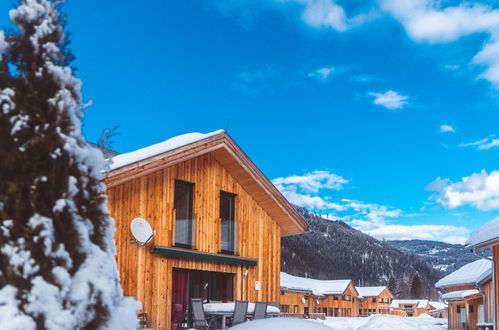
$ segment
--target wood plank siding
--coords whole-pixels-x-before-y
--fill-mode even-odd
[[[206,153],[181,162],[172,162],[170,166],[156,166],[153,171],[147,171],[146,175],[134,175],[128,178],[110,179],[107,190],[109,211],[116,222],[115,242],[117,251],[116,258],[121,277],[121,283],[125,296],[135,296],[142,304],[142,311],[148,313],[151,319],[151,327],[157,329],[170,329],[171,316],[172,272],[173,268],[221,272],[234,274],[234,300],[265,301],[280,301],[280,238],[282,232],[291,233],[303,231],[288,224],[282,229],[283,219],[278,221],[267,212],[274,206],[269,204],[264,207],[261,202],[266,197],[261,195],[255,196],[255,191],[249,192],[247,187],[254,187],[250,184],[244,185],[235,177],[244,178],[243,174],[234,175],[226,168],[230,162],[227,158],[223,166],[219,161],[220,153],[217,157],[212,153]],[[252,266],[168,256],[151,253],[151,245],[142,247],[131,243],[130,221],[137,217],[145,218],[156,232],[152,244],[167,247],[174,246],[175,225],[174,206],[174,180],[181,180],[194,184],[193,211],[196,225],[195,232],[194,249],[210,253],[219,253],[221,249],[220,191],[236,194],[235,219],[238,224],[238,255],[245,258],[257,259],[257,266]],[[255,281],[259,281],[261,286],[260,290],[255,290]],[[232,165],[239,168],[231,169],[240,172],[240,165]]]
[[[292,313],[323,313],[328,316],[337,317],[357,317],[360,304],[354,285],[351,282],[342,294],[334,295],[316,296],[307,291],[281,290],[280,302],[282,311]]]
[[[490,278],[480,285],[483,294],[477,294],[461,300],[452,300],[448,301],[448,318],[449,322],[448,325],[449,329],[464,329],[477,330],[477,326],[479,311],[479,306],[483,305],[485,313],[485,322],[493,322],[492,299],[492,282]],[[477,287],[473,285],[462,285],[458,286],[446,287],[447,292],[451,292],[461,290],[468,290],[477,289]],[[465,322],[462,322],[462,318],[461,314],[463,311],[466,313]]]
[[[366,316],[374,314],[389,314],[390,309],[390,305],[394,297],[390,290],[386,289],[381,292],[381,294],[375,297],[363,297],[360,307],[359,314],[361,316]]]

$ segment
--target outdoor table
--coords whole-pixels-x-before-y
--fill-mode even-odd
[[[229,302],[225,303],[207,303],[203,305],[205,315],[210,316],[221,317],[222,321],[221,328],[226,330],[226,323],[227,317],[232,317],[235,307],[235,302]],[[267,315],[279,315],[280,311],[278,307],[272,306],[267,306]],[[255,303],[248,303],[247,316],[248,318],[252,316],[254,312],[255,307]]]

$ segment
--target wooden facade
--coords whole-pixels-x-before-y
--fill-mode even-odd
[[[290,290],[282,289],[281,292],[280,299],[281,311],[291,313],[305,314],[312,313],[323,313],[327,316],[336,317],[355,317],[359,316],[358,314],[360,303],[359,299],[357,298],[358,294],[353,284],[351,282],[342,294],[314,295],[311,291],[305,290],[301,291],[297,290]]]
[[[493,323],[492,298],[492,284],[491,277],[489,277],[484,281],[482,282],[478,288],[480,291],[479,293],[467,296],[461,299],[454,299],[448,300],[448,323],[449,329],[465,329],[474,330],[478,329],[477,323]],[[464,285],[460,286],[445,287],[448,292],[452,292],[466,290],[472,290],[477,289],[477,286],[471,285]]]
[[[280,235],[299,233],[307,230],[306,224],[282,196],[230,138],[225,132],[212,137],[183,146],[112,171],[106,177],[109,212],[116,221],[115,239],[117,252],[116,257],[121,277],[121,285],[126,296],[135,296],[142,304],[142,312],[147,312],[151,320],[151,327],[157,329],[172,329],[172,274],[175,269],[214,272],[218,274],[230,274],[233,282],[233,300],[264,301],[278,301],[280,297],[279,283],[280,265]],[[175,217],[174,198],[175,182],[180,181],[192,184],[193,189],[192,250],[175,248]],[[235,215],[237,244],[235,256],[224,256],[221,252],[221,234],[220,201],[221,191],[235,195]],[[138,217],[147,219],[156,233],[151,246],[142,246],[131,244],[130,220]]]
[[[393,300],[392,303],[389,314],[407,317],[417,317],[423,314],[430,314],[430,312],[433,308],[429,303],[429,301],[425,300]]]
[[[390,310],[390,305],[394,297],[388,288],[385,288],[381,293],[375,296],[369,295],[363,296],[359,305],[359,310],[358,312],[359,316],[367,316],[375,314],[389,314]]]

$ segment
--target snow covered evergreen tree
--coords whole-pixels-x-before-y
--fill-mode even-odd
[[[73,57],[67,46],[68,40],[64,32],[65,19],[58,11],[61,1],[37,0],[23,0],[16,9],[10,10],[10,18],[18,28],[6,34],[0,32],[0,228],[0,323],[2,328],[15,329],[135,329],[138,303],[131,298],[124,298],[119,285],[119,276],[114,258],[113,221],[108,215],[102,184],[98,181],[105,165],[102,154],[87,144],[81,134],[81,115],[82,101],[80,80],[73,76],[73,71],[69,66]]]

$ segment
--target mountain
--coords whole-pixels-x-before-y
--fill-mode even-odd
[[[463,245],[457,244],[450,244],[442,242],[419,240],[415,240],[403,241],[395,240],[393,241],[387,241],[388,244],[398,249],[404,253],[417,256],[428,263],[435,269],[440,271],[444,274],[448,274],[469,263],[479,259],[480,258],[469,251],[465,250]]]
[[[390,277],[394,278],[395,282],[392,290],[395,296],[401,298],[410,298],[410,285],[414,276],[418,275],[422,283],[423,294],[421,298],[434,299],[438,297],[433,285],[444,275],[417,256],[404,253],[385,242],[381,241],[352,228],[344,222],[328,220],[309,212],[302,208],[297,208],[300,213],[309,225],[309,232],[304,234],[283,237],[281,241],[281,270],[290,274],[319,279],[352,279],[356,285],[370,286],[381,285],[387,285]]]

